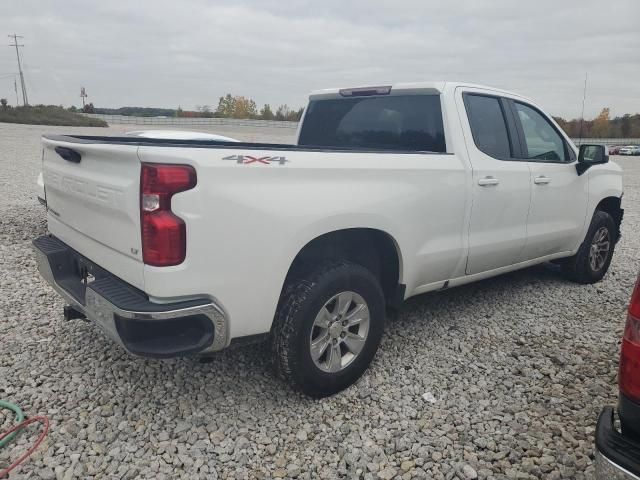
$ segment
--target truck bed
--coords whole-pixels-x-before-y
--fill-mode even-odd
[[[149,296],[152,302],[167,303],[208,296],[236,319],[230,323],[230,338],[268,332],[283,282],[296,255],[308,242],[330,230],[364,228],[386,232],[417,258],[402,271],[409,289],[446,277],[454,264],[461,263],[468,195],[452,194],[453,190],[463,193],[470,174],[464,159],[449,152],[440,153],[381,149],[335,148],[282,144],[70,135],[45,136],[44,172],[47,198],[49,231],[70,247]],[[159,267],[143,263],[140,212],[140,175],[143,165],[189,165],[198,173],[196,187],[172,196],[170,210],[186,224],[186,256],[181,264]],[[61,158],[56,148],[75,150],[83,156],[79,164]],[[428,278],[417,275],[428,262]],[[450,234],[437,236],[430,233],[444,228]],[[431,238],[425,247],[415,240],[419,238]]]
[[[143,146],[177,147],[198,148],[235,149],[267,150],[286,151],[339,152],[378,153],[409,154],[426,154],[443,155],[443,153],[426,151],[387,149],[341,148],[331,148],[322,146],[247,142],[226,142],[210,140],[189,140],[146,138],[126,136],[100,136],[78,135],[45,135],[43,138],[55,141],[82,144],[113,144]]]

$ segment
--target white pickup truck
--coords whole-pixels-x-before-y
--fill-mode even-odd
[[[235,344],[270,339],[278,373],[306,394],[317,397],[332,394],[351,384],[366,370],[380,344],[387,308],[398,307],[406,298],[425,292],[445,289],[548,261],[556,261],[571,280],[590,284],[604,277],[620,234],[622,185],[621,169],[609,160],[602,145],[582,145],[578,150],[550,116],[529,99],[502,90],[457,83],[441,82],[313,91],[298,131],[297,145],[124,137],[44,136],[43,167],[49,235],[34,240],[40,272],[66,300],[65,318],[87,317],[130,353],[155,357],[206,354]]]

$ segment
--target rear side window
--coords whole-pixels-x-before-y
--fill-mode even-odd
[[[436,95],[392,95],[368,97],[316,100],[309,102],[301,130],[299,140],[300,145],[342,148],[408,151],[425,151],[442,153],[446,151],[440,96]]]
[[[512,157],[508,133],[503,111],[498,98],[487,96],[469,94],[465,94],[464,99],[474,141],[478,149],[489,156],[500,159],[507,159]]]

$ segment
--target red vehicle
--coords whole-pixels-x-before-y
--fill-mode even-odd
[[[609,155],[618,155],[621,147],[619,146],[609,146]]]
[[[605,407],[601,413],[598,422],[596,432],[596,479],[601,480],[608,479],[640,479],[640,474],[640,275],[632,295],[622,342],[618,380],[619,386],[619,399],[617,411],[612,407]],[[616,413],[620,421],[620,429],[616,428],[615,421]]]

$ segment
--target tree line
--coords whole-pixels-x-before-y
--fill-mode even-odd
[[[304,108],[294,109],[290,108],[287,104],[280,105],[274,111],[269,104],[264,104],[259,110],[255,101],[249,97],[227,94],[219,98],[218,104],[215,110],[209,105],[200,105],[196,107],[196,111],[187,111],[183,110],[179,107],[175,115],[179,117],[231,118],[240,119],[255,119],[285,121],[299,121],[302,115]]]
[[[136,116],[137,117],[154,117],[163,116],[172,117],[176,116],[176,110],[174,109],[146,107],[131,107],[109,108],[104,108],[94,107],[92,103],[85,105],[85,113],[93,113],[111,115]]]
[[[88,103],[81,108],[73,106],[69,108],[69,111],[75,112],[144,117],[169,117],[192,118],[220,118],[255,119],[286,121],[299,121],[304,108],[293,109],[286,104],[281,105],[274,109],[268,104],[264,104],[260,110],[253,99],[242,96],[227,94],[219,98],[217,107],[213,109],[211,105],[197,105],[194,110],[186,110],[179,107],[175,109],[144,107],[131,107],[109,108],[94,107],[93,103]]]
[[[269,104],[264,104],[259,110],[255,101],[247,97],[227,94],[219,98],[218,104],[215,110],[209,105],[199,105],[193,110],[159,108],[141,107],[102,108],[94,107],[93,103],[88,103],[83,107],[79,108],[72,106],[66,110],[74,113],[78,112],[145,117],[159,117],[224,118],[247,119],[258,119],[284,121],[300,121],[304,108],[293,109],[285,104],[278,106],[274,111]],[[576,119],[566,120],[561,117],[553,117],[556,121],[571,138],[640,138],[640,114],[626,114],[610,119],[610,108],[603,108],[599,115],[593,119]],[[0,109],[7,111],[12,108],[3,97],[0,101]]]
[[[556,121],[571,138],[640,138],[640,114],[628,114],[610,119],[610,108],[603,108],[599,115],[594,119],[590,120],[574,119],[570,120],[566,120],[561,117],[553,117]]]
[[[5,98],[0,98],[0,122],[9,123],[49,125],[80,126],[85,126],[108,127],[107,123],[100,119],[76,114],[61,106],[49,105],[10,106]]]

